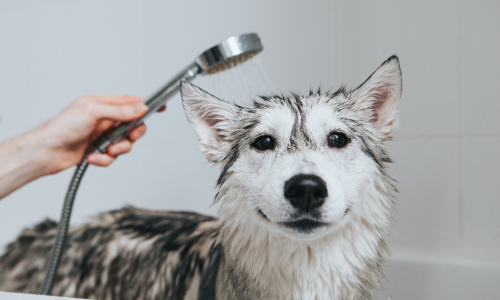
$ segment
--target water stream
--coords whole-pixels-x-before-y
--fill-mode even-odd
[[[208,76],[210,79],[206,82],[207,86],[199,85],[212,94],[227,101],[236,103],[243,106],[249,106],[252,99],[256,99],[258,95],[268,95],[276,90],[269,76],[259,55],[256,56],[233,68]]]

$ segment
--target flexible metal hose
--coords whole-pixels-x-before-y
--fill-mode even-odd
[[[50,295],[61,259],[63,252],[68,230],[71,213],[74,201],[80,182],[88,166],[87,160],[83,159],[77,167],[73,175],[70,185],[66,194],[59,224],[57,229],[56,238],[47,266],[45,278],[40,290],[40,295]]]

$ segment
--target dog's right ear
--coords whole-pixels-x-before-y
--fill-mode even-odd
[[[200,88],[188,82],[182,82],[180,88],[182,100],[185,112],[189,121],[194,128],[201,146],[202,152],[206,155],[207,159],[215,163],[221,162],[229,148],[231,144],[229,137],[232,122],[238,115],[238,111],[235,106],[212,95]]]

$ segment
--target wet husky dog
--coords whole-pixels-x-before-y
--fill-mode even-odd
[[[240,107],[218,99],[190,83],[182,83],[181,90],[185,111],[198,136],[202,151],[210,161],[220,165],[221,169],[215,201],[222,202],[218,219],[191,213],[154,212],[128,208],[99,215],[88,223],[70,228],[69,238],[52,294],[85,298],[112,299],[371,299],[372,290],[383,276],[383,263],[386,250],[383,235],[388,225],[394,187],[385,167],[391,161],[383,145],[395,132],[397,125],[396,107],[401,96],[402,82],[398,58],[394,56],[385,61],[361,86],[353,90],[342,88],[334,93],[313,92],[305,96],[293,94],[263,97],[250,108]],[[55,235],[56,223],[46,221],[33,228],[25,230],[0,259],[0,290],[36,293],[43,279],[46,261]]]

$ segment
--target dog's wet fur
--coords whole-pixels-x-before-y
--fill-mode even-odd
[[[364,83],[354,90],[340,89],[336,93],[313,92],[303,96],[297,94],[264,96],[247,108],[225,102],[189,83],[182,83],[181,92],[185,111],[198,136],[202,151],[210,161],[221,166],[216,202],[222,202],[218,218],[183,212],[154,212],[129,207],[97,216],[88,223],[70,228],[68,239],[52,292],[56,295],[82,298],[107,299],[372,299],[372,291],[383,278],[384,260],[387,250],[383,237],[389,224],[389,212],[392,205],[395,188],[385,166],[391,162],[383,143],[394,135],[398,124],[396,109],[403,88],[398,57],[392,55]],[[47,259],[54,241],[57,223],[47,220],[34,227],[23,231],[0,258],[0,291],[37,293],[44,278]]]

